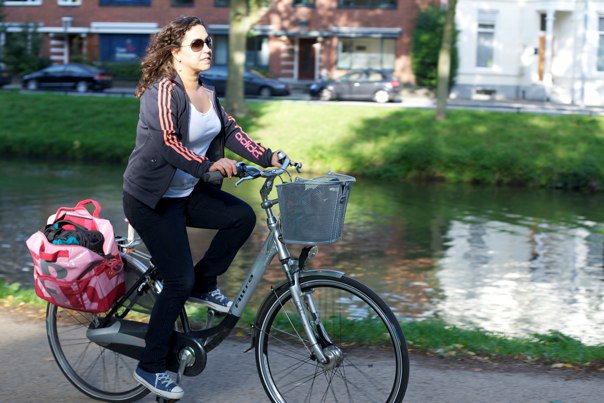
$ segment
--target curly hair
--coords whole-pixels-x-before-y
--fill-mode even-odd
[[[147,53],[141,62],[141,66],[142,74],[135,92],[136,97],[141,97],[146,90],[159,78],[166,75],[174,78],[177,74],[172,62],[172,50],[181,46],[182,41],[187,31],[194,26],[199,25],[206,27],[199,17],[185,16],[179,16],[163,28],[156,34],[148,48]]]

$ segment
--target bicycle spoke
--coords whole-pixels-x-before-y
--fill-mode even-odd
[[[298,352],[299,349],[294,350],[292,347],[291,349],[292,343],[285,341],[282,340],[275,336],[270,336],[271,339],[277,341],[282,345],[281,347],[282,349],[290,352],[291,353],[298,355],[303,358],[305,358],[305,359],[309,357],[309,354],[304,354],[300,352]],[[300,359],[293,356],[288,356],[293,359],[299,360]],[[286,349],[285,346],[290,346],[290,349]]]
[[[79,367],[87,353],[88,350],[91,344],[89,342],[84,349],[80,354],[80,356],[79,358],[74,364],[75,367]]]
[[[329,372],[324,372],[325,377],[327,381],[327,386],[325,389],[325,391],[321,400],[323,402],[325,402],[329,391],[331,391],[337,403],[337,399],[333,390],[331,387],[334,374],[333,375],[333,371],[327,371]]]
[[[311,358],[306,361],[302,361],[295,366],[291,367],[290,366],[290,370],[284,373],[281,373],[280,379],[283,379],[290,374],[297,370],[302,366],[309,363],[313,366]]]
[[[293,338],[297,338],[301,341],[302,341],[304,345],[309,341],[303,338],[298,334],[293,334],[285,331],[278,328],[274,328],[272,329],[273,333],[275,331],[281,333],[281,334],[289,336]],[[272,332],[268,335],[272,337],[277,337],[272,334]],[[277,340],[281,340],[279,339],[277,338]]]
[[[99,360],[102,353],[101,353],[91,362],[90,363],[87,368],[83,371],[83,375],[86,377],[92,373],[92,369],[95,367]]]
[[[341,373],[340,377],[341,376],[344,381],[344,383],[349,401],[352,401],[352,397],[348,384],[345,372],[345,368],[344,366],[340,366],[338,369]]]
[[[63,347],[73,347],[87,345],[93,343],[88,340],[83,340],[79,342],[65,343],[64,342]]]
[[[348,391],[348,385],[351,385],[357,392],[358,393],[363,395],[367,399],[371,399],[368,401],[375,401],[379,402],[381,400],[371,400],[375,398],[375,396],[369,395],[366,393],[366,389],[360,387],[354,382],[349,382],[347,377],[345,375],[343,376],[339,376],[342,381],[346,386],[346,387]],[[361,378],[365,380],[371,380],[365,375],[364,374]],[[374,386],[382,386],[380,385],[379,385],[375,382],[373,382]],[[341,368],[346,368],[343,366],[341,366]]]
[[[375,378],[365,371],[361,370],[358,366],[352,363],[349,363],[346,361],[348,363],[347,365],[355,369],[356,370],[361,374],[363,378],[369,381],[373,381],[372,383],[377,386],[377,381],[373,379]]]
[[[311,349],[307,346],[302,337],[299,333],[291,320],[290,315],[287,311],[286,309],[280,301],[281,308],[283,313],[289,322],[292,328],[296,333],[299,339],[301,340],[308,351],[308,352],[312,354],[312,353]]]
[[[306,397],[305,401],[311,402],[312,393],[314,388],[315,382],[317,376],[317,372],[319,368],[318,366],[315,366],[315,373],[310,386],[309,391],[307,394],[307,399]]]

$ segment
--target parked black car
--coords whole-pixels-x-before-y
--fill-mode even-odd
[[[278,80],[264,77],[260,73],[246,69],[244,72],[244,91],[245,95],[274,96],[282,96],[290,94],[290,90],[288,85]],[[222,96],[226,93],[228,70],[226,66],[214,66],[208,70],[201,73],[203,77],[210,79],[215,86],[217,93]]]
[[[22,76],[22,87],[29,90],[36,90],[44,88],[50,88],[68,90],[74,89],[78,92],[83,93],[92,90],[103,90],[112,86],[113,77],[107,71],[96,68],[97,67],[81,64],[63,64],[50,66],[41,70]]]
[[[365,69],[367,70],[354,70],[337,79],[321,80],[310,85],[309,92],[312,97],[326,101],[338,99],[361,100],[372,100],[379,103],[385,103],[393,100],[397,97],[400,90],[400,82],[389,73],[379,70]]]
[[[10,84],[12,79],[12,75],[10,73],[6,64],[2,62],[0,62],[0,88],[4,86],[5,85]]]

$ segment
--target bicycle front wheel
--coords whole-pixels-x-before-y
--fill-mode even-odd
[[[396,317],[380,297],[363,284],[346,277],[336,278],[323,275],[317,275],[300,279],[300,285],[305,301],[310,296],[316,307],[325,330],[320,330],[313,324],[314,330],[324,352],[329,352],[332,359],[326,364],[321,364],[313,354],[298,312],[293,302],[291,292],[287,285],[272,291],[260,309],[257,321],[258,328],[255,343],[257,368],[264,388],[271,400],[275,402],[319,401],[380,402],[401,402],[405,394],[409,373],[408,353],[405,338]],[[314,320],[309,311],[307,302],[307,314],[312,324]]]

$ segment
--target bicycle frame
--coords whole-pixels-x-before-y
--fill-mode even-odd
[[[279,286],[285,282],[289,283],[294,303],[299,313],[311,349],[318,361],[325,364],[328,360],[321,347],[330,342],[315,305],[312,295],[302,293],[299,285],[301,277],[316,274],[316,270],[304,270],[298,266],[298,259],[292,259],[286,245],[281,241],[282,237],[279,222],[271,208],[279,202],[269,198],[275,176],[267,177],[260,191],[262,201],[261,206],[267,213],[267,224],[269,233],[253,263],[225,318],[215,326],[200,330],[191,330],[184,308],[180,316],[184,331],[178,338],[186,337],[190,341],[201,342],[205,351],[210,351],[221,343],[235,326],[273,258],[277,255],[287,278]],[[133,293],[149,282],[150,272],[154,269],[138,260],[134,255],[150,260],[150,256],[131,248],[136,244],[133,231],[129,227],[128,239],[122,239],[121,251],[124,258],[128,263],[138,267],[139,271],[144,272],[137,281],[116,304],[101,323],[101,327],[106,326],[117,311]],[[144,325],[139,325],[138,328],[125,330],[126,335],[120,334],[120,325],[110,332],[91,331],[90,336],[95,341],[110,345],[119,338],[121,346],[126,346],[127,352],[120,348],[121,352],[135,358],[142,351],[141,338],[144,346]],[[321,274],[336,277],[342,277],[344,273],[324,269]],[[153,286],[156,292],[161,292],[161,285],[155,282]],[[308,318],[307,309],[313,319],[312,325]],[[313,332],[313,323],[318,332]],[[317,340],[317,333],[321,340]]]

